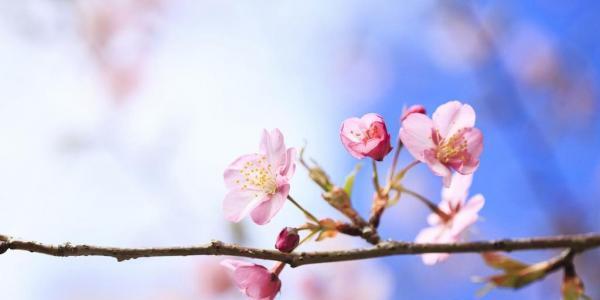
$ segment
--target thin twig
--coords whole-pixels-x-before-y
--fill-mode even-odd
[[[306,217],[310,219],[316,223],[319,224],[319,219],[317,218],[312,214],[304,208],[289,195],[288,194],[287,199],[291,202],[299,209],[304,213]]]
[[[439,208],[438,206],[428,199],[420,194],[411,190],[410,190],[403,187],[399,191],[408,194],[414,197],[424,204],[431,210],[435,213],[443,220],[449,220],[450,216]]]
[[[471,253],[491,251],[535,250],[557,248],[569,248],[578,253],[588,249],[600,247],[600,233],[590,233],[586,234],[545,237],[495,240],[444,244],[423,244],[400,242],[383,242],[374,247],[340,251],[285,253],[273,250],[244,247],[215,241],[205,245],[186,247],[154,248],[127,248],[105,247],[86,245],[75,245],[68,243],[60,245],[54,245],[18,239],[7,236],[0,235],[0,254],[9,250],[20,250],[61,257],[72,256],[102,256],[113,257],[120,261],[145,257],[187,256],[196,255],[221,255],[243,257],[284,262],[293,267],[310,264],[356,260],[398,255],[433,253]]]
[[[376,191],[377,194],[381,196],[381,187],[379,183],[379,180],[377,167],[377,163],[373,158],[372,161],[372,167],[373,171],[372,178],[374,187]]]
[[[388,175],[387,186],[390,186],[393,179],[399,156],[400,153],[402,148],[403,148],[403,144],[399,136],[398,135],[397,142],[397,143],[392,162]]]

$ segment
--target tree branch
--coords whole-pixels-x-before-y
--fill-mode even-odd
[[[558,248],[568,248],[578,252],[593,248],[600,247],[600,232],[587,234],[529,238],[511,239],[444,244],[422,244],[390,241],[381,243],[371,248],[324,252],[312,252],[284,253],[274,250],[252,248],[215,241],[205,245],[185,247],[155,248],[129,248],[103,247],[88,245],[74,245],[67,243],[60,245],[45,244],[33,241],[28,241],[6,236],[0,234],[0,254],[10,250],[20,250],[61,257],[74,256],[105,256],[115,258],[119,261],[147,257],[185,256],[198,255],[220,255],[244,257],[284,262],[293,267],[310,264],[356,260],[398,255],[433,253],[473,253],[489,251],[501,251],[534,250]]]

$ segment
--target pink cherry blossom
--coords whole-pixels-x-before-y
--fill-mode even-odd
[[[241,156],[228,166],[224,173],[224,180],[229,191],[224,200],[223,207],[226,219],[237,223],[249,213],[254,222],[260,225],[268,223],[277,212],[281,209],[287,198],[290,188],[289,182],[295,170],[295,163],[296,149],[285,147],[283,135],[277,128],[269,132],[264,129],[261,141],[259,153],[248,154]]]
[[[222,265],[232,271],[232,277],[236,285],[249,299],[260,300],[271,300],[275,298],[281,287],[281,282],[276,272],[271,272],[264,266],[237,260],[228,259],[221,262]]]
[[[370,113],[358,118],[354,117],[345,120],[342,124],[340,131],[340,135],[342,143],[348,152],[357,159],[361,159],[365,157],[369,157],[380,162],[392,149],[390,142],[390,137],[383,119],[380,115],[374,113]]]
[[[400,134],[401,141],[411,154],[418,160],[427,164],[434,174],[443,177],[444,186],[449,187],[451,178],[452,169],[464,175],[473,173],[479,167],[479,157],[483,148],[483,137],[480,130],[473,127],[475,123],[475,112],[471,106],[457,101],[451,101],[437,108],[433,115],[432,119],[423,114],[413,113],[408,115],[402,123]]]
[[[225,294],[234,287],[233,282],[228,273],[220,264],[222,259],[218,259],[217,257],[204,257],[199,262],[197,269],[198,278],[196,281],[198,284],[198,291],[201,299],[209,299],[218,298],[218,296]]]
[[[462,175],[455,172],[450,187],[442,189],[442,200],[438,207],[448,216],[443,218],[434,213],[430,214],[428,218],[428,222],[431,226],[420,231],[415,240],[417,243],[452,243],[461,240],[464,232],[473,224],[478,220],[478,213],[482,208],[485,202],[484,197],[480,194],[475,195],[467,201],[468,191],[472,181],[472,174],[468,175]],[[450,255],[446,253],[431,253],[422,255],[423,262],[428,265],[432,265],[445,259]]]
[[[403,109],[402,115],[400,120],[403,121],[411,114],[416,113],[422,114],[426,114],[426,110],[424,106],[419,104],[415,104],[417,105],[413,105],[407,108],[405,106]]]

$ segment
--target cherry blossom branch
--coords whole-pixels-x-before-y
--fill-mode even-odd
[[[47,244],[0,235],[0,254],[10,250],[20,250],[60,257],[75,256],[101,256],[112,257],[120,261],[145,257],[165,257],[201,255],[222,255],[253,258],[283,262],[293,267],[310,264],[358,260],[397,255],[405,255],[429,253],[474,253],[490,251],[502,251],[535,250],[559,248],[566,248],[571,249],[575,252],[582,252],[589,249],[600,247],[600,233],[590,233],[586,234],[545,237],[494,240],[443,244],[421,244],[395,241],[381,242],[376,247],[340,251],[314,252],[285,253],[274,250],[253,248],[213,241],[206,245],[184,247],[148,248],[128,248],[106,247],[87,245],[75,245],[68,243],[57,245]]]

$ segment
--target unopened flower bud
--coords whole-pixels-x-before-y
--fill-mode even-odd
[[[402,113],[401,120],[402,121],[404,121],[408,116],[409,115],[414,113],[425,114],[426,114],[426,110],[424,106],[419,104],[415,105],[413,105],[407,108],[404,108]]]
[[[282,252],[288,253],[291,252],[298,246],[300,237],[296,229],[290,227],[286,227],[280,232],[275,244],[275,248]]]

